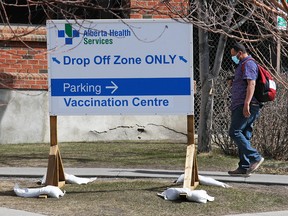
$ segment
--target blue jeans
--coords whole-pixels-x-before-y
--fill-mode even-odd
[[[255,162],[261,160],[261,156],[257,150],[251,146],[251,142],[250,141],[252,137],[253,123],[257,118],[259,115],[260,111],[260,107],[256,105],[250,105],[250,111],[251,115],[247,118],[244,117],[243,112],[243,106],[239,106],[234,110],[232,112],[230,129],[229,130],[229,135],[236,144],[238,148],[238,152],[240,160],[238,164],[239,168],[243,170],[247,170],[248,169],[250,164]]]

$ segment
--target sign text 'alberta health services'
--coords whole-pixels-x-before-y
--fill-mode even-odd
[[[49,59],[50,103],[50,114],[54,115],[125,114],[193,114],[193,92],[192,63],[191,59],[192,53],[192,29],[191,25],[180,24],[172,20],[159,21],[125,20],[125,23],[113,20],[98,21],[94,20],[73,22],[73,21],[54,20],[47,22],[48,28],[48,49],[53,51],[48,54]],[[184,32],[177,39],[175,44],[175,32]],[[148,41],[143,41],[142,38],[148,38]]]

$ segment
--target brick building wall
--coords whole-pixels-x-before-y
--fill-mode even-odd
[[[48,86],[47,61],[46,38],[46,31],[45,27],[29,27],[24,25],[6,26],[0,26],[0,89],[12,89],[35,90],[47,90]],[[150,18],[154,19],[163,18],[169,18],[172,14],[163,2],[168,0],[159,1],[161,0],[131,0],[130,5],[131,9],[130,18],[135,19]],[[169,0],[169,7],[180,14],[185,14],[187,10],[187,5],[189,1],[185,0]]]
[[[43,90],[47,90],[47,72],[46,37],[46,30],[44,27],[40,28],[17,26],[12,27],[4,26],[0,26],[0,88],[9,89],[24,89]]]
[[[189,0],[130,0],[131,13],[130,16],[131,19],[138,19],[147,18],[158,19],[163,18],[178,17],[174,14],[186,15],[188,11],[187,9],[188,9]],[[173,10],[174,15],[173,16],[171,10]],[[169,3],[166,6],[165,2]]]

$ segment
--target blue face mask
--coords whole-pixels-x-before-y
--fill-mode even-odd
[[[235,64],[239,64],[239,60],[240,61],[237,56],[237,55],[233,56],[232,55],[232,59]]]

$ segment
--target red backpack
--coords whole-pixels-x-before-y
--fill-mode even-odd
[[[253,60],[257,65],[258,67],[258,77],[256,81],[254,96],[259,102],[265,102],[272,101],[275,99],[276,95],[276,84],[273,80],[273,78],[270,72],[256,62],[253,58],[249,58],[244,62],[242,64],[242,70],[244,73],[244,67],[247,61]]]

